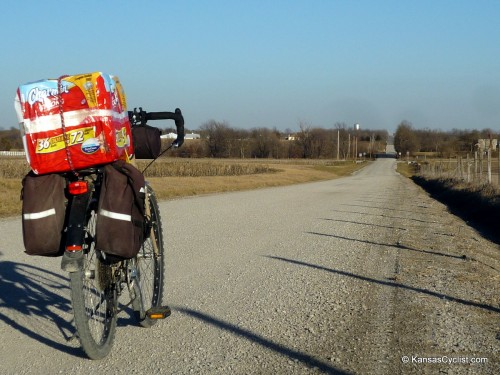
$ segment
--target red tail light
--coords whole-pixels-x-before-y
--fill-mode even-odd
[[[78,195],[86,193],[88,190],[88,183],[85,181],[74,181],[69,184],[68,189],[69,193],[72,195]]]
[[[82,246],[78,245],[68,245],[70,246],[66,246],[66,250],[69,251],[80,251],[82,250]]]

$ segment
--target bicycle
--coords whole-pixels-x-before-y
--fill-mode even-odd
[[[148,328],[154,325],[158,319],[163,319],[169,316],[171,312],[168,306],[162,305],[165,261],[162,225],[157,199],[151,186],[146,182],[145,189],[144,241],[137,256],[130,259],[116,259],[96,249],[96,220],[99,213],[98,206],[104,175],[104,165],[62,174],[66,177],[69,197],[65,222],[66,246],[61,263],[61,269],[69,272],[71,296],[76,332],[81,345],[87,356],[92,359],[101,359],[108,355],[113,345],[117,323],[117,315],[130,305],[133,309],[135,317],[140,326]],[[141,109],[128,112],[132,127],[146,126],[147,120],[174,119],[177,129],[177,139],[165,150],[159,156],[172,147],[181,147],[184,137],[184,120],[179,109],[174,112],[146,112]],[[118,298],[124,294],[126,288],[131,300],[119,310]]]

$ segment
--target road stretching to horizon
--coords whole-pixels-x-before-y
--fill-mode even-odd
[[[499,269],[498,246],[486,240],[409,180],[395,173],[395,159],[380,159],[351,176],[335,180],[240,192],[209,195],[161,202],[167,265],[165,302],[171,306],[173,315],[150,329],[137,327],[128,308],[120,314],[114,347],[110,356],[100,361],[87,360],[74,336],[67,275],[60,270],[60,259],[31,257],[23,253],[20,217],[0,220],[0,374],[66,373],[71,374],[290,374],[335,373],[378,374],[449,372],[499,374]],[[453,363],[422,363],[424,358],[459,358]]]

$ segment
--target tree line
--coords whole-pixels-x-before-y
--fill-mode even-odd
[[[300,123],[298,132],[293,132],[289,130],[281,131],[264,127],[249,129],[240,129],[231,127],[228,123],[211,120],[202,125],[197,131],[202,138],[197,142],[189,141],[176,153],[180,156],[189,157],[243,158],[273,158],[277,159],[292,158],[312,158],[347,159],[370,156],[378,152],[384,152],[388,137],[387,130],[356,130],[343,123],[336,123],[333,128],[314,127],[305,123]]]
[[[191,131],[186,129],[186,135],[190,132],[200,134],[200,139],[186,140],[183,147],[173,152],[174,156],[201,158],[205,157],[220,158],[273,158],[277,159],[290,158],[302,158],[355,159],[359,157],[369,157],[378,152],[385,152],[388,136],[388,131],[384,130],[355,129],[343,123],[336,123],[333,127],[328,129],[312,126],[305,123],[299,123],[299,131],[294,132],[290,130],[280,131],[275,128],[271,129],[264,127],[249,129],[241,129],[232,127],[226,122],[211,120],[201,125],[198,129]],[[19,130],[15,128],[0,131],[0,150],[22,150],[23,146]],[[161,133],[175,132],[173,128],[164,128]]]
[[[465,130],[453,129],[450,131],[445,131],[426,128],[422,129],[414,129],[412,124],[407,121],[403,121],[398,126],[394,135],[394,144],[396,151],[403,156],[412,155],[417,152],[428,152],[440,157],[448,158],[463,155],[472,154],[478,150],[479,146],[478,140],[482,139],[490,140],[500,139],[500,133],[487,128],[482,130]]]

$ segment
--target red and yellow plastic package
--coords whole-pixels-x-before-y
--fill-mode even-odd
[[[127,111],[125,94],[117,77],[99,72],[69,76],[58,79],[50,79],[24,84],[18,88],[15,100],[15,106],[21,129],[27,159],[33,171],[38,174],[42,174],[71,171],[112,162],[119,159],[127,159],[133,152],[131,129]]]

